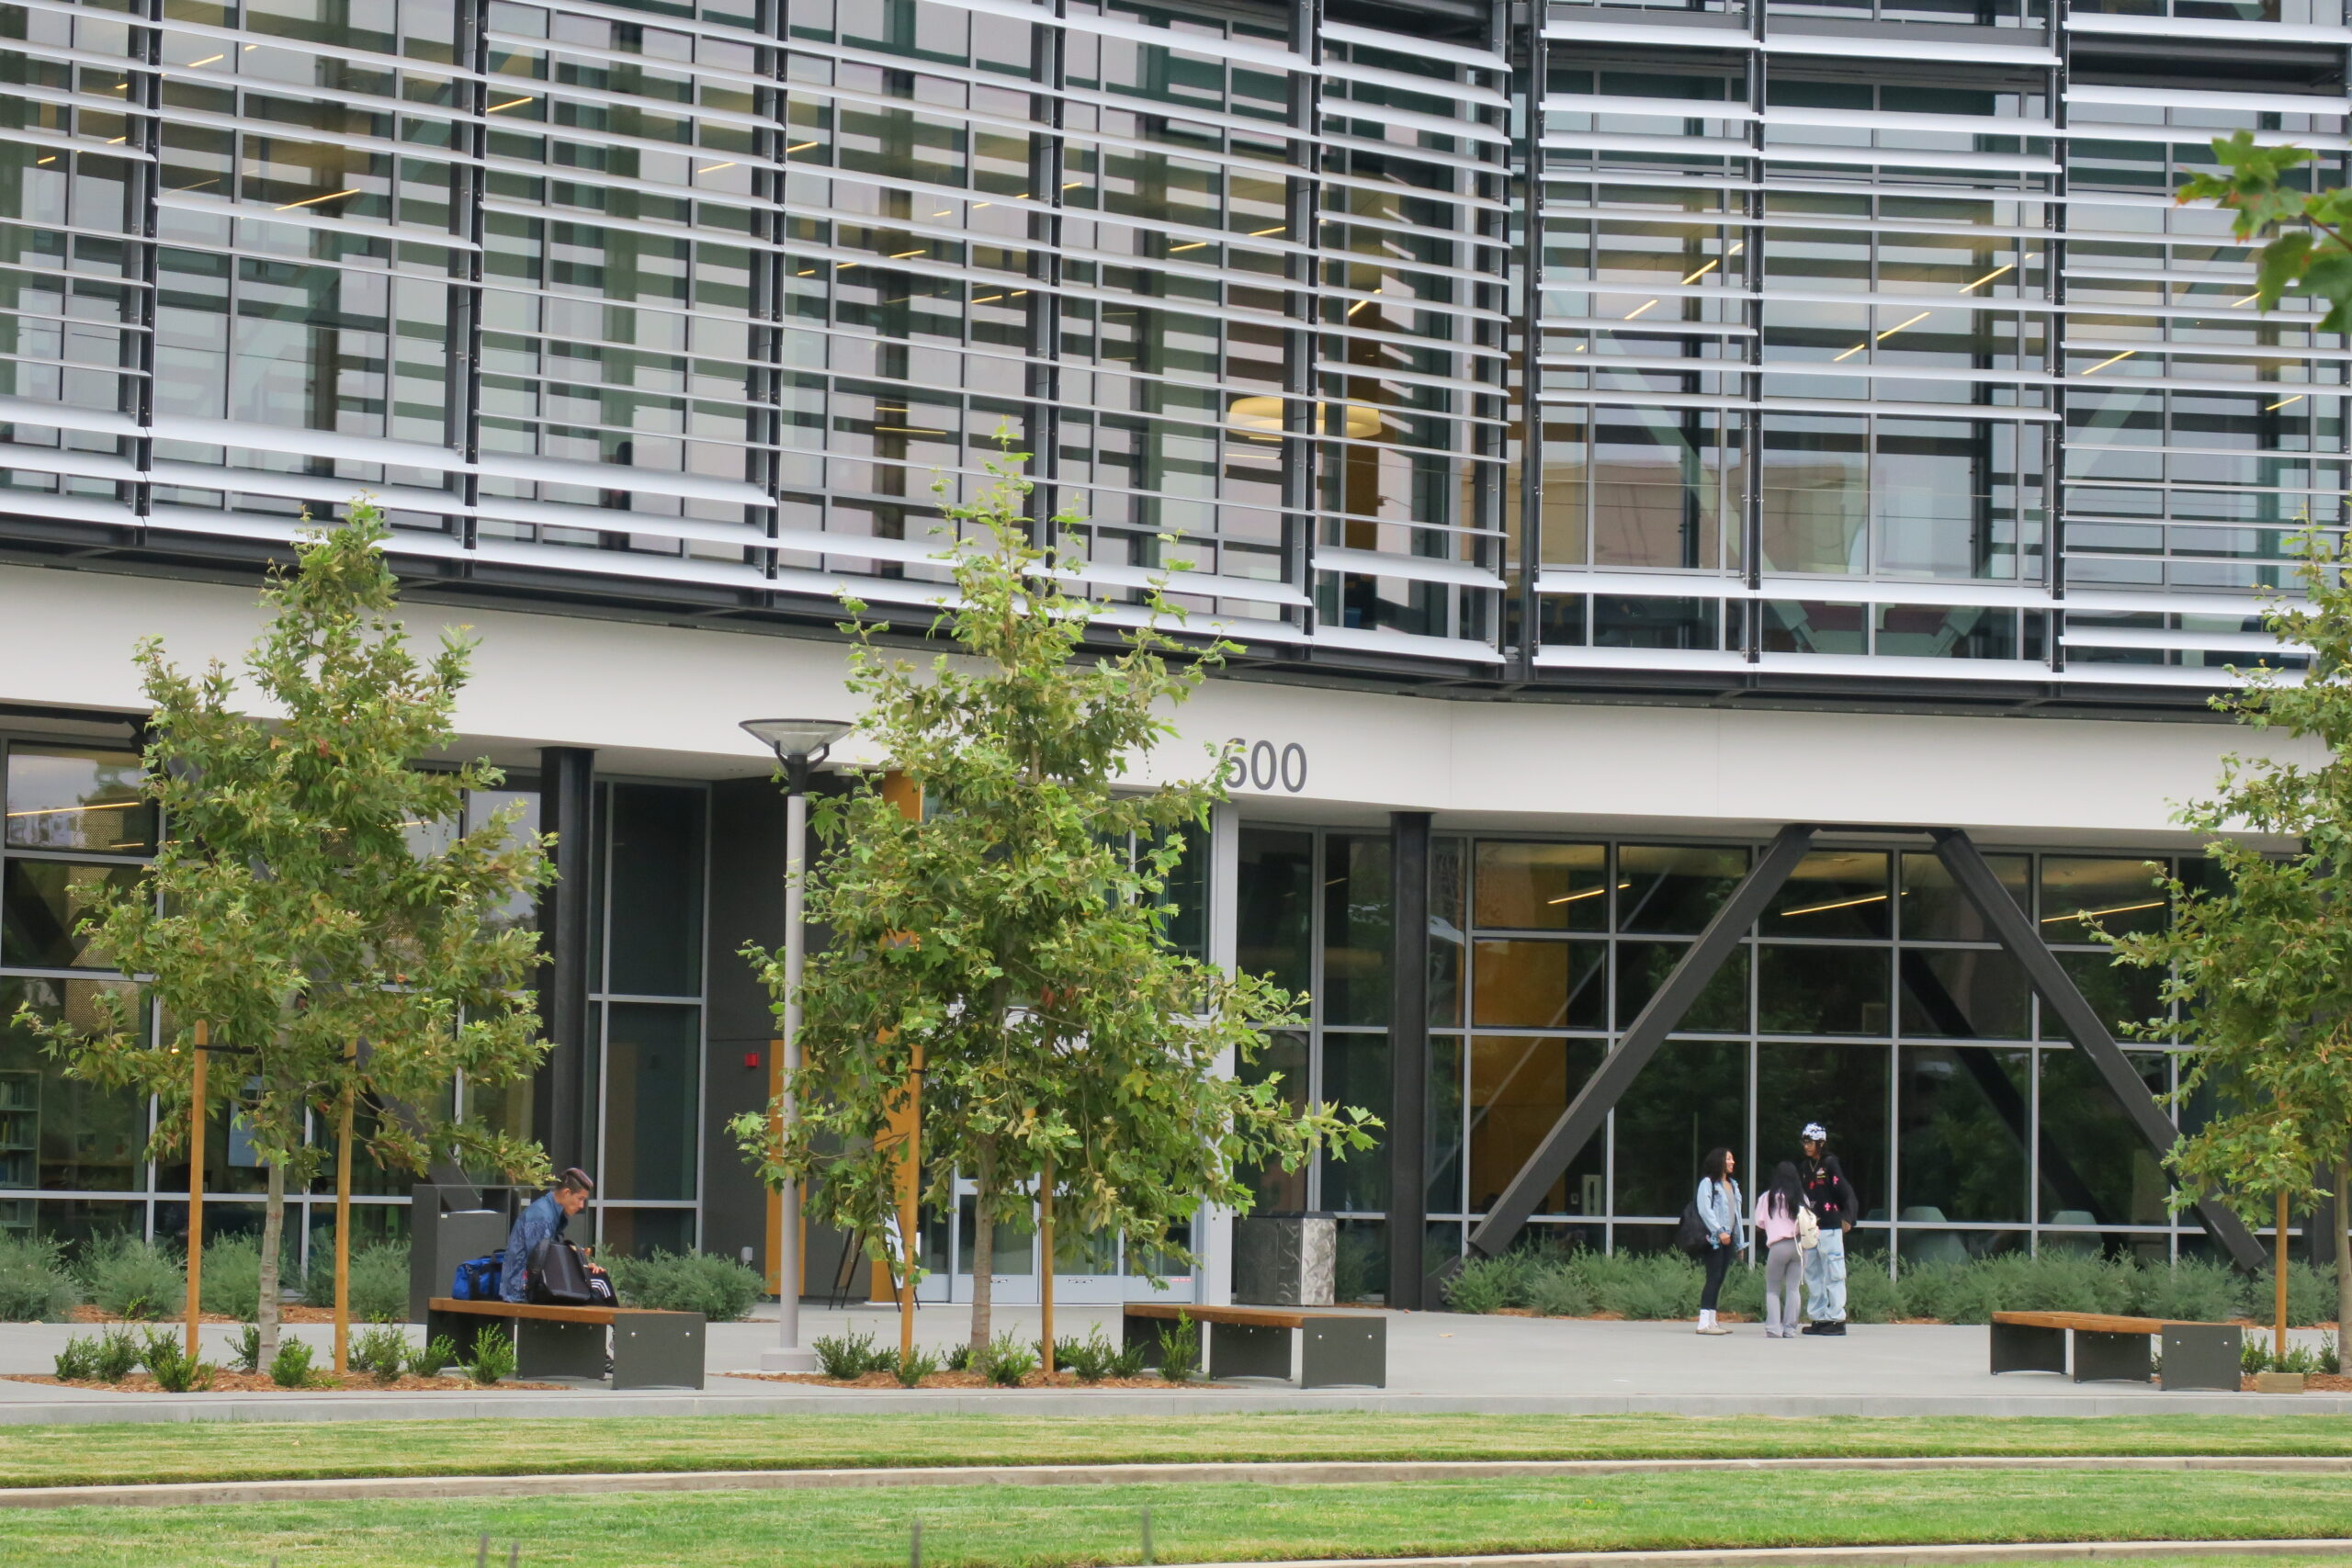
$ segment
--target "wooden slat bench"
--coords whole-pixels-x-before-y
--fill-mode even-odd
[[[429,1301],[426,1336],[446,1335],[468,1349],[483,1319],[513,1323],[516,1340],[516,1375],[524,1380],[556,1377],[603,1379],[605,1374],[605,1329],[611,1329],[612,1388],[681,1387],[700,1390],[705,1386],[705,1318],[701,1314],[597,1306],[569,1306],[463,1300],[436,1296]]]
[[[1351,1385],[1385,1387],[1385,1318],[1376,1314],[1329,1313],[1310,1308],[1270,1308],[1146,1302],[1125,1303],[1123,1323],[1125,1343],[1131,1348],[1140,1343],[1157,1352],[1160,1325],[1183,1315],[1203,1327],[1205,1371],[1210,1377],[1260,1376],[1287,1379],[1292,1376],[1292,1334],[1298,1335],[1298,1383],[1301,1388]]]
[[[2168,1321],[2163,1319],[2075,1312],[2003,1311],[1991,1314],[1991,1372],[2038,1371],[2066,1374],[2068,1338],[2072,1339],[2074,1381],[2148,1382],[2152,1371],[2151,1350],[2157,1340],[2163,1343],[2159,1382],[2165,1390],[2239,1390],[2242,1329],[2236,1325]]]

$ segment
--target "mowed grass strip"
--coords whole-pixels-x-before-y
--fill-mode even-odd
[[[2352,1420],[2331,1416],[1930,1417],[1732,1417],[1433,1415],[1272,1412],[1232,1416],[1058,1417],[952,1414],[286,1423],[174,1423],[0,1427],[0,1486],[457,1474],[617,1473],[712,1470],[1231,1461],[1556,1459],[2011,1455],[2352,1455]]]
[[[2222,1472],[1985,1472],[1934,1471],[1838,1475],[1667,1473],[1535,1482],[1447,1482],[1359,1486],[1285,1487],[1246,1483],[1041,1489],[993,1486],[777,1494],[641,1494],[591,1497],[0,1512],[0,1563],[70,1562],[84,1568],[253,1568],[275,1557],[283,1568],[464,1568],[486,1531],[501,1562],[507,1541],[521,1541],[529,1568],[896,1568],[909,1560],[909,1523],[920,1516],[931,1568],[1065,1568],[1139,1562],[1139,1510],[1149,1507],[1160,1562],[1452,1552],[2034,1540],[2352,1537],[2352,1492],[2333,1477]]]

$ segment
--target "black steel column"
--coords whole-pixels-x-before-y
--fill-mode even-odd
[[[1418,1311],[1425,1305],[1427,1090],[1430,1053],[1428,987],[1429,870],[1431,816],[1424,811],[1391,813],[1391,983],[1389,1014],[1391,1088],[1386,1142],[1389,1190],[1386,1216],[1388,1274],[1386,1306]]]
[[[542,1026],[552,1047],[534,1085],[535,1132],[556,1168],[587,1164],[594,1153],[593,1127],[589,1123],[587,1086],[594,1057],[589,998],[592,987],[593,803],[594,750],[582,748],[546,748],[541,750],[541,829],[557,836],[551,857],[555,879],[542,893],[538,910],[543,956],[538,987]]]

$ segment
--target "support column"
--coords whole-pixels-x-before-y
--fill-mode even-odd
[[[552,1047],[534,1087],[535,1130],[555,1168],[589,1165],[594,1147],[588,1087],[594,1059],[589,999],[593,954],[590,943],[593,884],[593,803],[594,750],[582,748],[546,748],[541,750],[541,828],[557,836],[551,858],[556,879],[542,893],[538,910],[543,958],[538,982],[542,1026]]]
[[[1428,983],[1429,869],[1431,816],[1424,811],[1391,813],[1391,983],[1389,1014],[1391,1089],[1386,1134],[1389,1193],[1386,1217],[1388,1272],[1386,1304],[1394,1310],[1421,1310],[1425,1304],[1427,1089],[1429,1075]]]
[[[1238,915],[1239,852],[1238,807],[1229,800],[1211,807],[1207,845],[1206,909],[1207,962],[1230,973],[1238,964]],[[1199,1259],[1199,1300],[1209,1305],[1232,1305],[1233,1211],[1220,1206],[1203,1205],[1193,1246]],[[1238,1069],[1232,1052],[1219,1056],[1215,1071],[1229,1078]]]

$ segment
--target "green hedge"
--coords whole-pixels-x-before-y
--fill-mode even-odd
[[[1917,1317],[1962,1324],[1985,1324],[1995,1310],[2074,1310],[2208,1321],[2244,1316],[2266,1323],[2272,1316],[2273,1285],[2269,1276],[2242,1276],[2215,1260],[2188,1259],[2168,1268],[2065,1251],[2034,1256],[2013,1252],[1971,1261],[1917,1264],[1890,1280],[1881,1258],[1849,1254],[1849,1318],[1867,1324]],[[1702,1279],[1701,1266],[1679,1253],[1637,1254],[1529,1249],[1466,1264],[1445,1286],[1446,1304],[1458,1312],[1490,1313],[1511,1307],[1555,1316],[1614,1315],[1635,1319],[1676,1319],[1695,1316]],[[2289,1270],[2289,1320],[2300,1326],[2334,1320],[2336,1297],[2333,1273],[2293,1262]],[[1724,1311],[1761,1317],[1763,1270],[1735,1266],[1719,1303]]]

